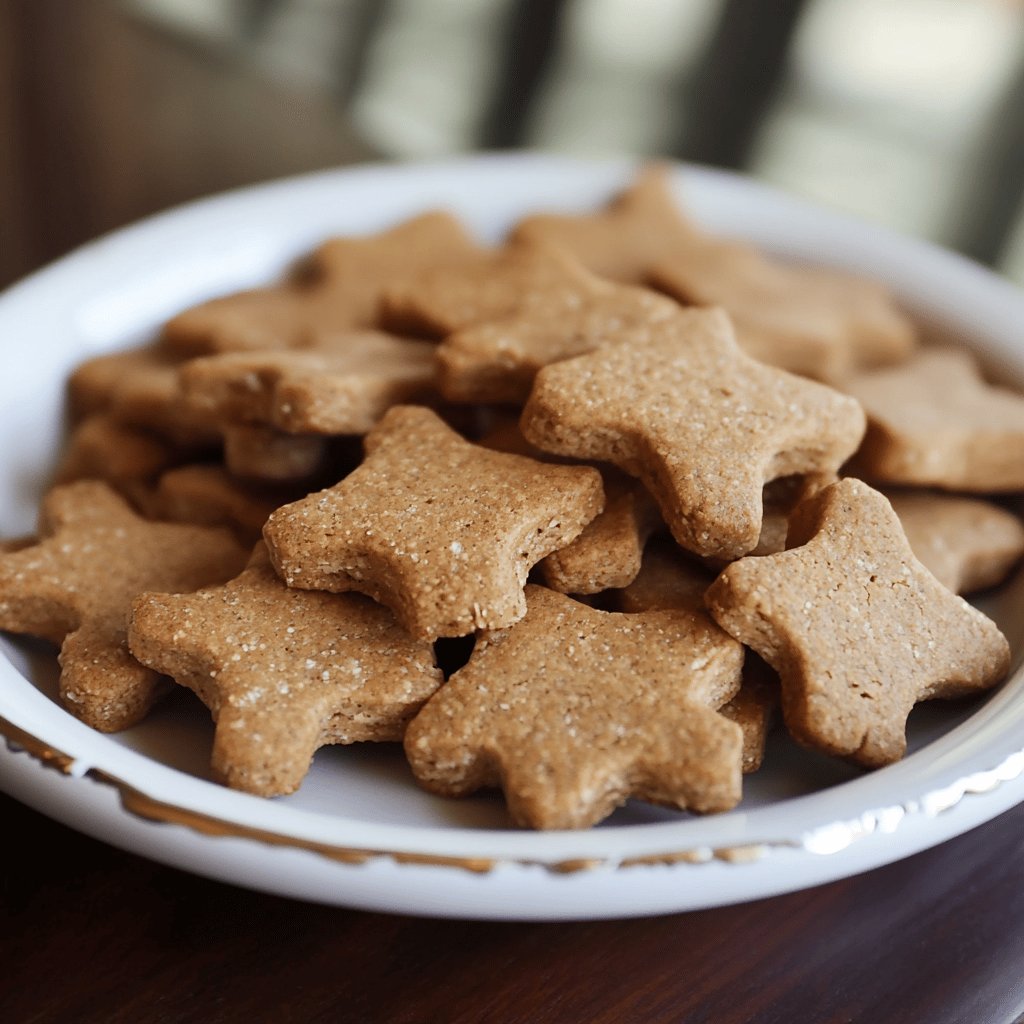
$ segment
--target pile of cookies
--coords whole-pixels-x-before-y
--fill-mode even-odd
[[[69,382],[72,430],[55,485],[43,500],[37,537],[0,548],[0,629],[47,638],[60,646],[60,700],[70,713],[107,732],[135,725],[175,683],[195,692],[216,720],[212,771],[230,786],[266,797],[295,791],[320,745],[401,740],[416,782],[449,797],[500,786],[515,823],[538,828],[586,828],[632,797],[695,812],[727,811],[740,801],[743,773],[756,770],[776,718],[801,745],[875,768],[904,755],[906,718],[916,701],[976,694],[1006,675],[1010,649],[996,625],[957,595],[1001,583],[1024,551],[1024,527],[1004,506],[982,497],[1024,491],[1024,398],[986,383],[966,350],[921,347],[914,326],[879,284],[830,270],[794,266],[701,230],[678,209],[667,170],[652,166],[604,208],[587,215],[525,217],[498,249],[483,248],[447,213],[427,213],[374,236],[328,240],[278,285],[205,303],[172,319],[152,345],[83,362]]]

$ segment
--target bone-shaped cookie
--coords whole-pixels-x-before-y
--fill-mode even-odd
[[[899,759],[906,749],[905,722],[914,704],[925,699],[959,697],[989,688],[1001,679],[1009,666],[1009,645],[993,622],[941,585],[913,555],[895,512],[884,496],[851,477],[826,488],[799,506],[791,518],[787,552],[743,559],[728,566],[708,591],[704,600],[717,622],[729,633],[755,650],[781,674],[783,715],[789,732],[808,746],[875,768]]]

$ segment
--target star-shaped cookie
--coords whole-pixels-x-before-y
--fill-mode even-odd
[[[0,556],[0,629],[37,636],[60,644],[60,698],[66,708],[89,725],[104,731],[117,731],[140,721],[163,690],[158,674],[140,664],[129,654],[126,642],[127,619],[132,600],[143,591],[183,592],[230,578],[245,562],[246,554],[227,530],[154,522],[141,519],[106,485],[96,481],[85,481],[56,488],[47,495],[41,508],[38,544]]]
[[[209,708],[216,722],[212,762],[214,773],[231,787],[266,796],[292,792],[300,786],[316,749],[327,744],[401,740],[406,724],[443,681],[429,643],[410,639],[387,609],[361,595],[302,591],[286,587],[273,571],[263,546],[258,544],[248,567],[234,580],[187,595],[143,594],[134,603],[128,642],[137,660],[193,690]]]
[[[400,338],[378,332],[342,332],[326,336],[313,347],[300,350],[225,353],[191,360],[180,371],[181,388],[187,402],[203,416],[214,421],[254,423],[292,434],[363,434],[370,430],[390,406],[431,396],[436,375],[435,344]]]
[[[1024,553],[1024,524],[1012,513],[994,504],[978,499],[926,491],[895,489],[884,491],[902,525],[914,554],[938,580],[955,593],[969,593],[1000,584]]]
[[[481,252],[456,219],[444,212],[422,214],[379,234],[365,237],[338,238],[323,244],[305,263],[302,274],[283,284],[215,299],[185,311],[168,322],[163,333],[163,342],[174,350],[191,354],[245,350],[301,347],[312,343],[321,332],[375,326],[380,297],[385,288],[411,278],[428,267],[454,266],[475,261]]]
[[[714,619],[731,635],[751,647],[781,674],[783,717],[790,732],[805,745],[876,768],[901,758],[906,748],[905,721],[916,701],[957,697],[988,689],[1000,680],[1009,668],[1009,645],[993,622],[941,585],[914,556],[894,511],[886,498],[857,479],[843,479],[803,503],[791,517],[787,552],[743,559],[726,568],[704,597]]]
[[[599,211],[577,215],[535,214],[522,219],[511,232],[510,240],[550,245],[569,253],[595,274],[616,281],[632,284],[645,284],[650,267],[681,249],[688,249],[701,238],[698,230],[683,216],[673,193],[670,168],[663,165],[650,165],[641,169],[634,181]]]
[[[766,363],[818,379],[833,381],[859,367],[898,363],[909,357],[916,346],[916,332],[910,320],[898,310],[882,284],[835,270],[786,264],[741,243],[705,236],[652,267],[647,282],[687,305],[722,307],[731,315],[741,347],[749,354]]]
[[[860,374],[846,379],[841,386],[862,404],[868,416],[868,429],[863,445],[848,468],[850,472],[876,482],[932,486],[980,493],[1024,490],[1024,396],[985,383],[971,354],[965,350],[927,349],[903,366]]]
[[[643,612],[668,609],[682,609],[706,614],[703,597],[714,578],[700,564],[689,558],[667,538],[647,546],[641,568],[634,581],[612,597],[614,607],[623,612]],[[741,727],[743,735],[743,773],[747,774],[759,769],[763,760],[766,742],[779,702],[779,687],[777,677],[759,657],[748,652],[743,665],[743,682],[737,694],[719,709],[721,714]]]
[[[275,511],[263,530],[276,568],[290,586],[338,591],[359,590],[389,606],[414,637],[464,636],[477,629],[507,627],[526,612],[522,588],[532,565],[575,538],[602,509],[604,500],[600,474],[592,467],[552,465],[470,444],[424,407],[400,406],[391,409],[366,439],[366,461],[335,486]]]
[[[483,787],[502,786],[512,818],[518,823],[541,829],[585,828],[601,820],[631,796],[664,805],[704,812],[728,810],[741,798],[741,729],[715,711],[737,692],[743,660],[743,649],[704,616],[676,609],[633,615],[597,611],[545,588],[527,586],[528,614],[517,626],[481,636],[468,664],[455,674],[409,725],[404,746],[416,779],[432,792],[461,797]]]
[[[76,418],[104,414],[120,424],[152,431],[175,443],[190,446],[215,444],[219,437],[213,423],[207,415],[186,405],[179,384],[178,374],[183,362],[179,356],[154,345],[93,357],[79,365],[69,379],[68,390],[71,412]]]
[[[698,555],[732,559],[756,547],[761,531],[763,485],[781,476],[832,473],[856,450],[864,430],[864,415],[857,402],[831,389],[762,364],[745,355],[737,346],[729,319],[721,310],[680,309],[671,320],[653,325],[587,355],[546,367],[539,374],[520,421],[524,435],[540,448],[559,454],[610,461],[643,481],[659,505],[663,516],[679,544]]]
[[[595,276],[570,256],[542,246],[514,245],[467,269],[431,271],[407,287],[391,289],[385,300],[385,320],[395,327],[444,339],[437,350],[439,388],[452,401],[522,402],[537,371],[544,365],[589,351],[612,340],[631,327],[670,318],[678,304],[649,290],[610,283]]]

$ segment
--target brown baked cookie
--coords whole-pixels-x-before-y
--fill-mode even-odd
[[[290,586],[337,591],[359,590],[389,606],[414,637],[463,636],[477,629],[506,627],[526,614],[523,586],[530,568],[542,558],[573,540],[604,506],[600,474],[590,467],[554,466],[520,456],[491,451],[465,441],[428,409],[401,405],[390,410],[366,439],[366,461],[339,484],[276,511],[263,530],[276,568]]]
[[[642,485],[608,466],[599,466],[606,499],[604,509],[575,540],[542,560],[537,567],[546,585],[555,591],[582,596],[596,594],[611,588],[626,587],[639,573],[645,545],[652,534],[663,525],[657,505]],[[545,461],[565,461],[542,451],[526,441],[514,419],[497,422],[479,441],[482,446]]]
[[[136,505],[146,500],[159,473],[189,457],[190,453],[149,431],[121,424],[106,413],[88,416],[73,427],[54,476],[54,483],[61,484],[87,479],[103,480]]]
[[[68,391],[71,414],[76,418],[105,414],[122,424],[151,431],[175,443],[194,447],[215,444],[220,438],[212,420],[203,413],[186,406],[179,385],[178,375],[182,364],[180,357],[156,346],[146,346],[93,358],[80,364],[69,379]]]
[[[316,749],[327,744],[401,740],[406,724],[443,681],[429,644],[409,638],[388,610],[361,595],[342,595],[288,589],[275,574],[262,545],[258,545],[248,567],[234,580],[187,595],[143,594],[135,600],[129,633],[131,651],[140,662],[192,689],[209,708],[216,722],[212,762],[214,773],[231,787],[270,797],[295,791],[301,784]]]
[[[379,332],[338,333],[305,350],[225,353],[189,361],[181,370],[181,386],[188,403],[202,415],[218,422],[253,423],[291,434],[363,434],[370,430],[391,405],[429,397],[434,393],[436,347],[430,343],[399,338]]]
[[[739,343],[748,354],[768,364],[822,380],[834,381],[856,368],[897,363],[909,358],[917,344],[913,323],[898,310],[882,284],[839,271],[790,265],[766,256],[751,246],[707,236],[652,267],[648,283],[687,305],[724,307],[734,322]]]
[[[640,572],[632,584],[614,594],[615,605],[622,612],[642,612],[671,609],[682,609],[705,614],[703,596],[714,578],[703,566],[689,558],[669,539],[652,542],[645,553]],[[737,694],[719,709],[721,714],[740,725],[743,735],[743,774],[756,771],[762,764],[768,732],[772,725],[779,702],[779,685],[774,673],[757,655],[747,652],[743,668],[743,682]]]
[[[512,241],[549,245],[567,252],[594,273],[605,278],[631,284],[645,284],[649,268],[700,240],[700,233],[682,214],[673,194],[670,169],[664,165],[649,165],[640,170],[633,182],[599,211],[578,215],[566,215],[545,213],[528,216],[517,224],[510,236]]]
[[[541,829],[585,828],[601,820],[631,796],[667,806],[706,812],[728,810],[740,800],[742,736],[739,727],[716,712],[738,689],[744,651],[705,616],[677,610],[630,615],[597,611],[549,590],[527,586],[528,615],[511,629],[482,634],[466,667],[457,672],[409,725],[404,747],[417,781],[433,793],[461,797],[484,787],[501,786],[514,822]]]
[[[980,493],[1024,490],[1024,396],[985,383],[970,352],[950,349],[923,350],[905,366],[852,376],[843,382],[843,389],[861,402],[868,416],[868,429],[864,442],[847,471],[881,483],[924,485]]]
[[[1003,581],[1024,553],[1024,526],[1016,516],[999,506],[977,499],[944,494],[900,489],[884,491],[902,525],[914,554],[940,582],[955,593],[969,593],[996,585]]]
[[[545,247],[518,245],[503,250],[469,268],[431,271],[406,288],[390,290],[385,301],[385,319],[394,326],[444,339],[437,351],[439,388],[452,401],[523,402],[537,371],[547,364],[587,352],[618,337],[629,328],[672,317],[678,306],[673,302],[648,290],[613,284],[595,277],[569,256]]]
[[[703,595],[716,577],[705,566],[683,551],[669,537],[659,537],[650,543],[644,553],[639,573],[630,584],[613,595],[616,608],[623,612],[640,612],[659,609],[681,608],[693,611],[704,611]]]
[[[6,538],[0,538],[0,554],[5,554],[17,552],[34,545],[37,541],[34,535],[27,535],[25,536]]]
[[[248,480],[274,484],[287,484],[315,479],[322,475],[330,457],[330,447],[327,438],[316,434],[298,434],[286,433],[264,425],[244,423],[229,423],[222,427],[224,442],[224,462],[231,474]]]
[[[40,515],[39,544],[0,556],[0,629],[41,637],[60,645],[60,697],[65,708],[92,727],[108,732],[125,728],[140,720],[163,690],[158,675],[133,660],[126,645],[127,617],[133,598],[144,591],[186,591],[229,578],[245,563],[245,552],[226,530],[143,521],[109,486],[97,481],[84,481],[53,489],[44,500]]]
[[[730,559],[751,551],[758,544],[762,523],[762,490],[765,483],[782,476],[833,473],[857,447],[864,429],[864,415],[856,402],[829,388],[760,364],[739,350],[727,315],[720,310],[679,310],[673,318],[592,353],[544,368],[538,375],[520,423],[526,438],[547,452],[609,461],[641,479],[653,496],[678,543],[699,555]]]
[[[626,586],[635,579],[640,569],[645,545],[652,534],[663,525],[657,505],[641,484],[611,469],[603,469],[602,474],[606,499],[605,508],[574,541],[544,558],[538,567],[545,584],[553,590],[568,594],[588,595]]]
[[[807,746],[872,767],[890,763],[904,756],[906,719],[916,701],[958,697],[988,689],[1005,676],[1009,663],[1008,643],[993,622],[942,586],[912,554],[897,517],[886,498],[858,480],[845,479],[820,491],[793,512],[786,553],[739,560],[723,572],[704,597],[711,614],[726,631],[755,650],[781,674],[783,718],[794,737]]]
[[[236,479],[221,466],[212,464],[194,464],[173,469],[164,473],[145,505],[145,510],[152,518],[211,526],[224,526],[230,528],[241,542],[250,546],[260,540],[263,526],[271,513],[277,508],[302,496],[297,487],[261,485]]]
[[[283,284],[218,298],[181,313],[166,324],[162,341],[173,350],[191,355],[231,351],[304,347],[313,342],[320,333],[376,326],[379,300],[384,289],[414,276],[428,267],[457,266],[477,259],[481,252],[452,215],[438,212],[419,215],[375,236],[334,239],[323,244],[304,264],[302,273]]]

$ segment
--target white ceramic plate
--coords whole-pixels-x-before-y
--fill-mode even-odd
[[[1024,799],[1024,677],[1019,671],[1024,584],[1017,580],[985,602],[1015,646],[1013,678],[984,703],[921,707],[911,716],[911,753],[903,762],[868,775],[798,750],[781,736],[773,737],[763,771],[747,780],[744,802],[734,813],[702,819],[632,803],[589,832],[537,834],[511,829],[495,795],[453,803],[424,795],[413,784],[399,750],[372,745],[322,750],[299,794],[273,802],[226,790],[205,778],[211,731],[206,713],[188,693],[177,694],[143,725],[113,737],[96,734],[56,706],[53,654],[25,641],[0,641],[0,718],[11,745],[0,749],[0,785],[11,794],[72,827],[156,860],[234,883],[326,903],[443,916],[546,919],[643,915],[724,904],[806,887],[890,862],[959,834]],[[0,296],[0,334],[7,350],[0,388],[0,535],[25,532],[60,443],[62,383],[70,367],[86,356],[145,340],[171,313],[212,295],[271,280],[292,259],[329,234],[371,232],[426,208],[449,206],[483,237],[496,240],[515,218],[534,209],[582,210],[598,204],[629,177],[631,167],[523,155],[476,158],[442,165],[374,167],[321,174],[234,193],[172,211],[87,246]],[[780,254],[863,271],[887,280],[908,306],[963,336],[1004,380],[1024,386],[1024,295],[988,272],[946,253],[802,204],[738,177],[682,168],[677,182],[695,216],[715,230],[748,238]]]

